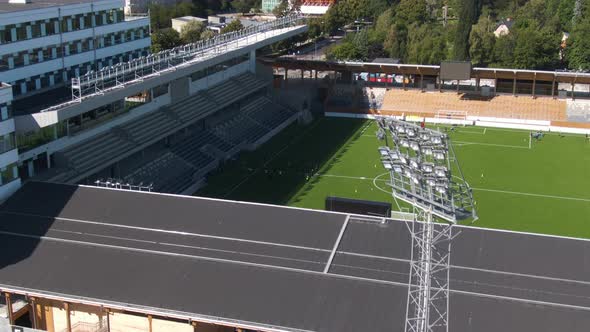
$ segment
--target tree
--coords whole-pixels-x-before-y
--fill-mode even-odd
[[[385,38],[384,47],[385,53],[389,55],[389,57],[400,59],[406,63],[407,57],[408,30],[406,25],[402,23],[398,23],[393,25],[392,25],[388,33]]]
[[[220,32],[222,33],[226,33],[240,30],[244,28],[244,27],[239,19],[236,18],[228,24],[223,28],[222,28]]]
[[[281,2],[273,9],[272,13],[277,17],[282,17],[287,15],[289,11],[289,2],[286,0],[281,0]]]
[[[396,18],[408,24],[417,23],[421,24],[427,20],[428,16],[428,9],[427,5],[426,0],[401,0],[397,8]]]
[[[162,29],[155,32],[151,34],[152,42],[151,49],[153,53],[155,53],[164,50],[173,48],[181,44],[181,40],[179,35],[177,31],[173,29],[169,28],[167,29]]]
[[[198,41],[202,38],[201,35],[205,29],[205,25],[203,23],[196,20],[191,20],[181,27],[180,37],[183,43],[193,43]]]
[[[446,40],[445,36],[439,28],[433,25],[427,24],[420,25],[412,24],[408,32],[409,39],[408,41],[407,60],[409,63],[426,64],[438,64],[446,58]]]
[[[538,26],[533,24],[525,28],[518,29],[514,31],[515,39],[515,44],[513,54],[514,59],[512,64],[515,68],[528,69],[547,69],[554,68],[558,61],[559,49],[561,36],[548,29],[543,29]]]
[[[214,37],[216,33],[211,30],[206,29],[206,30],[201,33],[201,40],[206,40]]]
[[[496,40],[494,34],[493,35],[494,24],[487,15],[481,15],[477,24],[473,25],[469,38],[469,56],[473,64],[479,66],[486,66],[493,62],[493,53],[494,45]]]
[[[476,22],[478,17],[479,1],[477,0],[459,0],[459,11],[458,20],[453,51],[453,58],[456,60],[463,61],[469,58],[469,38],[472,24]]]
[[[576,70],[590,70],[590,18],[580,18],[574,26],[569,38],[567,42],[566,51],[567,60],[569,61],[569,68]]]

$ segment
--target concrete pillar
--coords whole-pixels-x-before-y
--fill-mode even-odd
[[[300,71],[302,81],[304,78],[304,70],[302,69]]]
[[[533,80],[532,91],[532,97],[535,98],[536,98],[536,91],[535,93],[536,87],[536,75],[535,75]]]
[[[552,98],[555,98],[555,84],[556,82],[555,75],[552,82],[551,94]]]
[[[315,79],[317,82],[318,76],[318,72],[316,68],[315,73]]]
[[[406,88],[406,75],[404,74],[402,74],[403,89],[405,92]]]
[[[457,94],[461,93],[460,92],[460,80],[457,80]]]
[[[424,78],[423,74],[420,74],[420,91],[423,92],[424,90],[423,82]]]
[[[437,75],[437,79],[439,87],[439,92],[442,92],[442,85],[443,83],[441,77],[440,79],[440,75]]]
[[[249,59],[249,70],[251,73],[255,73],[256,71],[256,52],[257,51],[253,50],[250,52]]]
[[[480,89],[480,79],[478,76],[476,79],[476,91],[479,91]]]
[[[150,315],[147,316],[148,320],[148,332],[153,332],[152,323],[152,316]]]
[[[288,79],[288,68],[285,68],[285,81],[289,80]]]
[[[494,95],[497,95],[497,86],[498,82],[496,77],[494,80]]]
[[[575,82],[572,82],[571,87],[571,92],[572,100],[575,100]]]
[[[516,96],[516,76],[513,80],[513,96]]]
[[[67,330],[68,332],[72,332],[71,322],[71,318],[70,307],[69,303],[65,302],[64,301],[64,306],[66,310],[66,316]]]

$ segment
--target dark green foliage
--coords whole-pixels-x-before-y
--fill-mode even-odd
[[[239,19],[235,19],[232,21],[224,27],[221,31],[221,33],[225,33],[239,30],[244,28],[244,27]]]
[[[151,49],[153,53],[163,50],[172,48],[182,44],[182,42],[178,33],[176,30],[169,28],[165,29],[161,29],[152,33],[152,42]]]

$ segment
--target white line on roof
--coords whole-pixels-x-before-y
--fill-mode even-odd
[[[350,219],[350,216],[348,216],[343,223],[339,234],[334,244],[332,251],[323,271],[323,273],[328,273],[331,264],[333,260],[339,245],[346,229]]]
[[[228,253],[239,255],[260,257],[299,262],[316,264],[320,264],[324,265],[326,262],[320,262],[316,261],[292,258],[272,255],[257,254],[238,251],[198,246],[186,245],[171,243],[136,239],[132,238],[112,236],[105,235],[93,233],[80,232],[55,229],[49,230],[52,231],[97,237],[119,240],[152,244],[173,247],[186,248],[209,251]]]
[[[186,236],[190,236],[214,239],[240,242],[264,245],[283,247],[295,249],[329,252],[331,250],[318,248],[270,242],[245,239],[196,233],[169,230],[125,225],[110,223],[85,220],[70,218],[45,216],[20,212],[0,211],[0,214],[9,214],[33,217],[39,218],[52,219],[63,221],[97,225],[108,227],[131,229],[151,232],[162,233]]]

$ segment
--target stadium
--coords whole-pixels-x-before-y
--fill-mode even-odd
[[[296,14],[155,54],[141,55],[72,78],[52,104],[30,107],[32,100],[16,96],[9,80],[0,87],[0,104],[15,110],[0,123],[2,138],[0,192],[0,330],[15,331],[298,331],[587,331],[590,324],[590,199],[586,189],[590,187],[590,74],[478,68],[460,62],[429,66],[389,63],[332,62],[260,55],[265,47],[307,31],[305,21]],[[444,172],[428,195],[417,189],[427,187],[429,165]],[[402,169],[422,168],[411,176],[394,170],[403,147],[410,162]],[[422,144],[411,153],[411,142]]]

